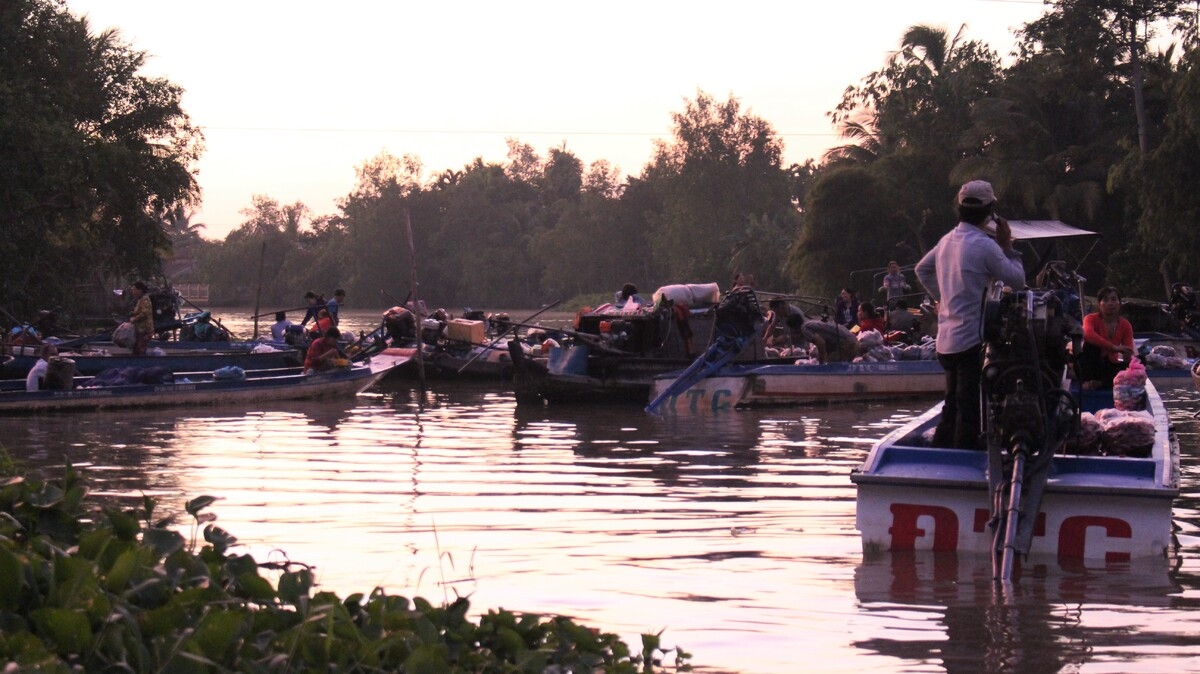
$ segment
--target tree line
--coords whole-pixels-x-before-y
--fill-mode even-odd
[[[0,217],[6,224],[6,268],[0,304],[27,310],[79,296],[72,291],[102,272],[129,278],[155,274],[172,255],[196,258],[198,281],[210,283],[214,301],[294,306],[305,290],[346,289],[356,304],[385,306],[411,290],[415,262],[419,297],[442,307],[529,307],[560,299],[606,296],[628,281],[646,292],[670,283],[720,282],[725,287],[737,270],[753,273],[759,288],[829,298],[846,285],[869,297],[877,283],[851,271],[912,264],[956,223],[952,202],[958,184],[979,177],[995,184],[1001,214],[1011,219],[1057,219],[1102,235],[1079,269],[1091,290],[1114,283],[1126,294],[1164,300],[1164,283],[1195,279],[1200,193],[1193,188],[1200,166],[1200,77],[1195,69],[1196,15],[1193,4],[1158,0],[1057,0],[1036,20],[1021,26],[1005,62],[990,45],[932,26],[912,26],[880,69],[848,87],[829,117],[846,143],[802,164],[783,165],[783,141],[769,122],[753,114],[734,95],[722,100],[700,90],[672,115],[671,136],[655,143],[651,158],[638,174],[623,178],[603,159],[586,166],[565,147],[539,151],[511,138],[507,160],[427,173],[418,157],[383,153],[358,165],[356,183],[331,214],[314,214],[302,203],[282,204],[266,195],[254,196],[242,224],[222,241],[207,241],[189,215],[197,195],[193,167],[203,141],[180,106],[178,86],[136,75],[145,56],[110,33],[95,36],[57,0],[18,0],[4,5],[0,37],[0,86],[16,93],[13,106],[0,110]]]

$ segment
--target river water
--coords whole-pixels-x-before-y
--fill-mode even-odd
[[[570,616],[636,643],[638,633],[663,631],[663,643],[690,651],[698,671],[762,674],[798,671],[839,672],[1126,672],[1199,671],[1200,620],[1200,467],[1199,395],[1188,386],[1164,390],[1183,449],[1183,488],[1174,513],[1178,544],[1167,560],[1087,569],[1042,567],[1019,581],[1009,601],[994,599],[986,560],[890,556],[865,560],[854,525],[855,493],[848,474],[865,456],[872,442],[930,405],[928,400],[741,411],[690,418],[652,417],[635,406],[528,406],[515,403],[511,389],[499,382],[387,381],[354,399],[162,410],[0,417],[1,443],[14,458],[53,477],[67,461],[83,468],[96,493],[132,501],[147,493],[180,514],[185,500],[204,494],[220,497],[210,511],[259,560],[283,557],[313,565],[321,587],[345,595],[381,587],[394,594],[440,600],[468,595],[477,613],[492,608]],[[342,322],[372,327],[378,312],[348,312]]]

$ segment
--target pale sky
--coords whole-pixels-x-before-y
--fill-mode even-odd
[[[301,200],[315,214],[336,214],[336,201],[354,189],[355,167],[383,152],[420,157],[427,178],[449,168],[458,170],[480,156],[487,162],[505,162],[508,136],[533,146],[541,156],[563,145],[586,165],[603,158],[633,176],[651,159],[654,139],[671,139],[671,116],[702,90],[722,102],[732,93],[746,112],[768,120],[785,143],[784,165],[818,157],[827,148],[841,143],[827,117],[846,88],[881,67],[909,25],[930,24],[986,42],[1004,58],[1016,44],[1011,30],[1043,14],[1042,0],[859,0],[847,3],[801,0],[744,0],[737,2],[626,0],[583,3],[569,0],[420,2],[397,0],[189,0],[67,0],[71,12],[88,15],[93,32],[116,27],[127,42],[151,55],[144,74],[163,76],[185,89],[183,107],[205,134],[206,152],[198,165],[203,202],[192,222],[206,223],[205,237],[221,238],[244,221],[253,194],[264,194],[286,205]]]

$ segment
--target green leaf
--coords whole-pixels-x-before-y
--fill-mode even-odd
[[[194,517],[196,517],[200,511],[207,507],[216,501],[216,497],[204,495],[188,501],[185,503],[185,508],[188,513]]]
[[[237,582],[245,597],[255,601],[266,603],[276,598],[275,591],[269,582],[256,573],[245,573],[237,576]]]
[[[206,657],[216,662],[226,662],[232,655],[250,622],[242,611],[229,610],[209,612],[197,627],[192,639]]]
[[[312,572],[306,568],[302,570],[283,574],[278,581],[278,590],[280,599],[294,605],[299,604],[301,600],[307,598],[312,587],[314,580]]]
[[[111,593],[118,593],[127,586],[138,566],[140,556],[136,550],[128,550],[121,554],[109,570],[103,584],[104,589]]]
[[[63,657],[84,653],[90,646],[92,639],[92,632],[88,619],[81,611],[59,608],[44,608],[33,611],[30,616],[38,632],[46,637],[54,646],[57,653]]]
[[[182,535],[175,531],[167,529],[153,528],[148,528],[143,533],[143,540],[146,544],[151,545],[159,556],[167,556],[178,550],[182,549],[186,543],[185,539]]]
[[[20,591],[24,577],[22,561],[6,546],[0,546],[0,610],[14,611],[19,607]]]
[[[105,513],[111,524],[114,532],[119,539],[125,541],[131,541],[136,540],[136,537],[141,527],[139,520],[133,513],[122,511],[115,509],[105,509]]]

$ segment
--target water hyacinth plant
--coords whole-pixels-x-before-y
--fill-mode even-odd
[[[144,496],[140,508],[124,509],[90,502],[84,478],[68,465],[62,481],[26,479],[8,467],[0,476],[0,666],[4,671],[177,673],[242,672],[505,672],[577,672],[636,673],[691,671],[689,654],[677,648],[662,649],[659,633],[643,635],[640,655],[616,636],[580,625],[569,618],[491,610],[474,621],[468,615],[469,601],[461,597],[436,606],[423,599],[388,595],[380,589],[342,598],[331,592],[315,591],[312,569],[293,561],[260,563],[247,554],[235,554],[236,538],[213,523],[212,497],[201,496],[186,503],[186,512],[193,520],[190,540],[173,528],[170,518],[155,520],[155,500]]]

